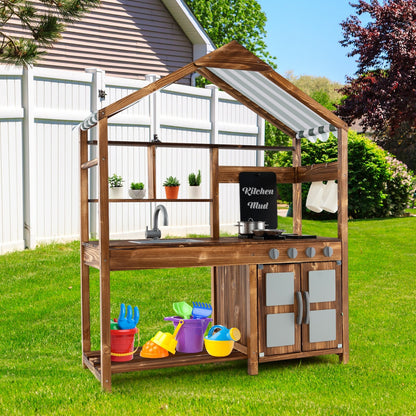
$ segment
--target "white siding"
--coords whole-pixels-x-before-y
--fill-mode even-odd
[[[145,75],[151,73],[166,75],[194,60],[193,53],[193,45],[160,0],[101,0],[100,6],[87,13],[81,20],[67,26],[60,40],[54,44],[40,60],[36,66],[57,69],[65,69],[83,71],[87,67],[100,67],[108,73],[115,76],[139,79],[144,79]],[[27,35],[17,19],[11,19],[3,29],[8,33],[17,36],[23,36]],[[39,9],[43,8],[40,0],[31,0]],[[183,82],[189,85],[191,77],[187,77]]]

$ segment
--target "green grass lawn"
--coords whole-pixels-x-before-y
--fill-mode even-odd
[[[350,317],[350,362],[345,365],[339,364],[337,355],[259,365],[259,376],[248,376],[246,361],[113,375],[113,394],[102,393],[98,382],[90,372],[81,366],[80,320],[79,246],[75,243],[44,246],[32,251],[18,252],[0,256],[0,289],[1,311],[0,352],[0,415],[57,415],[61,414],[106,415],[230,415],[412,415],[416,414],[416,237],[416,217],[398,219],[355,221],[349,223]],[[163,322],[163,317],[173,315],[172,301],[210,300],[210,272],[208,268],[149,271],[116,272],[112,274],[112,316],[116,317],[121,302],[140,306],[141,346],[159,330],[173,331],[172,323]],[[98,305],[99,291],[98,272],[91,272],[93,349],[99,349],[99,327]],[[336,236],[336,223],[304,221],[304,233]],[[291,219],[279,217],[279,227],[289,231]]]

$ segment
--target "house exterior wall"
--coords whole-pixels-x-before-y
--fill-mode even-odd
[[[161,76],[166,75],[194,60],[193,55],[193,45],[160,0],[102,0],[99,8],[94,9],[84,16],[82,20],[68,26],[62,37],[35,66],[42,67],[83,71],[86,67],[98,67],[106,71],[108,75],[140,79],[145,79],[146,74],[154,73]],[[25,35],[18,21],[12,21],[6,30],[17,35]],[[189,85],[190,76],[180,82]]]
[[[98,70],[88,73],[40,68],[25,69],[0,66],[0,90],[6,99],[0,102],[0,253],[55,241],[69,241],[79,239],[79,149],[78,124],[91,113],[141,88],[151,82],[108,76]],[[177,142],[263,144],[263,120],[227,94],[212,86],[204,89],[174,84],[145,98],[109,120],[109,140],[149,141],[155,133],[163,141]],[[157,198],[165,198],[162,183],[167,176],[177,176],[181,183],[179,198],[186,198],[188,194],[187,178],[189,173],[202,170],[202,198],[209,198],[210,159],[208,150],[175,149],[159,148],[157,152]],[[150,226],[155,203],[110,204],[110,238],[143,238],[146,226]],[[162,236],[195,233],[209,234],[209,203],[166,202],[169,218],[169,227],[162,227]],[[109,175],[116,173],[124,178],[124,196],[128,199],[127,190],[131,182],[147,182],[147,148],[109,146]],[[238,184],[220,184],[220,219],[222,231],[236,232],[234,225],[240,218]],[[260,151],[220,151],[220,163],[226,165],[257,165]],[[91,203],[90,230],[93,237],[98,232],[97,203]],[[96,198],[96,168],[91,168],[90,197]],[[104,89],[107,93],[105,100],[98,100],[98,89]],[[91,128],[90,140],[97,136],[96,128]],[[94,159],[94,147],[90,147],[90,159]]]

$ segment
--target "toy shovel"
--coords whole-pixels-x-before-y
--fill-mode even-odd
[[[122,303],[120,309],[120,314],[117,323],[120,329],[126,330],[127,329],[131,329],[135,328],[139,320],[139,310],[137,306],[134,307],[134,317],[133,315],[133,311],[131,305],[128,305],[127,312],[127,316],[125,316],[126,314],[126,309],[124,303]]]

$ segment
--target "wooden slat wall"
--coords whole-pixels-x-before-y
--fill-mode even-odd
[[[172,72],[193,60],[193,45],[160,0],[102,0],[100,7],[91,11],[80,21],[68,26],[63,36],[36,66],[60,69],[83,70],[87,67],[97,67],[105,70],[108,75],[142,79],[148,74],[153,73],[163,76]],[[18,22],[14,21],[5,29],[10,33],[20,36],[24,34]],[[190,80],[189,76],[181,82],[189,85]]]
[[[247,305],[249,305],[249,266],[238,266],[216,267],[215,282],[215,301],[214,305],[215,317],[215,323],[226,326],[227,328],[236,327],[241,331],[241,338],[239,342],[242,346],[247,346],[248,342],[248,337],[247,318],[248,314]]]

